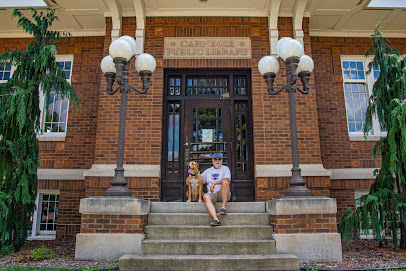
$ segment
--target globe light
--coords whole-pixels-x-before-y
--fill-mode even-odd
[[[314,67],[314,63],[311,57],[307,55],[302,55],[302,56],[300,59],[297,69],[297,74],[298,74],[303,71],[310,72],[310,73],[313,71]]]
[[[280,48],[279,52],[279,56],[284,60],[285,60],[291,57],[296,57],[300,58],[302,56],[303,52],[303,48],[302,44],[299,41],[292,39],[284,42]]]
[[[274,73],[275,75],[278,73],[279,69],[279,63],[277,59],[275,57],[271,56],[265,56],[259,61],[258,65],[258,69],[262,76],[263,75],[267,73]]]
[[[280,39],[279,40],[276,45],[276,52],[280,57],[280,48],[282,47],[283,43],[284,43],[289,40],[292,40],[292,38],[288,37],[284,37]]]
[[[127,61],[131,58],[133,54],[132,55],[133,50],[131,44],[127,41],[124,39],[118,39],[114,41],[113,41],[110,46],[109,49],[109,53],[110,55],[113,59],[118,57],[126,59]]]
[[[156,68],[156,62],[155,58],[151,55],[146,53],[143,53],[136,58],[135,63],[135,67],[138,72],[145,71],[147,71],[154,72]]]
[[[129,36],[123,36],[118,39],[122,39],[126,41],[131,44],[132,50],[132,55],[135,55],[137,50],[137,46],[136,41],[133,37]]]
[[[111,56],[109,55],[105,57],[104,57],[100,64],[101,68],[101,69],[104,74],[108,72],[116,73],[116,70],[115,65]]]

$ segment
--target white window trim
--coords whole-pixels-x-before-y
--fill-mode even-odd
[[[374,56],[369,56],[367,57],[359,55],[341,55],[341,59],[340,63],[341,67],[343,82],[343,91],[345,91],[344,87],[345,83],[365,83],[366,87],[365,88],[368,92],[366,98],[368,103],[373,91],[373,86],[375,82],[374,75],[372,71],[368,76],[367,74],[368,68],[368,64],[373,60]],[[364,66],[365,80],[355,79],[344,79],[344,72],[342,66],[342,61],[362,61]],[[384,137],[387,133],[380,130],[379,122],[377,118],[373,116],[373,125],[371,133],[367,135],[366,139],[369,141],[377,141]],[[347,130],[350,141],[365,141],[364,133],[360,132],[348,132],[348,124],[347,122]],[[347,107],[346,109],[346,122],[347,120]]]
[[[28,238],[28,240],[39,239],[55,239],[56,237],[56,231],[49,231],[46,233],[42,232],[40,233],[39,231],[40,221],[39,217],[41,213],[38,208],[42,208],[42,202],[40,202],[40,196],[41,194],[52,195],[60,195],[60,191],[58,190],[47,190],[39,189],[37,192],[37,196],[35,202],[35,204],[36,208],[33,214],[33,221],[32,225],[31,234]]]
[[[66,139],[66,134],[68,127],[68,123],[69,113],[68,113],[67,117],[66,122],[66,127],[65,132],[58,132],[44,133],[42,130],[44,126],[45,118],[44,110],[45,108],[45,99],[44,95],[41,90],[40,93],[40,106],[41,112],[40,119],[41,131],[39,135],[37,135],[37,139],[40,141],[65,141]],[[71,61],[71,67],[70,78],[66,80],[71,84],[71,82],[73,67],[74,61],[73,63],[74,55],[72,54],[68,55],[58,55],[54,57],[57,62],[62,61]],[[69,99],[68,101],[68,112],[69,112]]]
[[[10,77],[8,78],[11,78],[16,68],[14,65],[11,65],[10,73]],[[0,83],[5,83],[9,80],[0,80]]]

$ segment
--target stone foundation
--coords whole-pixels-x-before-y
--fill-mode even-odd
[[[76,241],[75,259],[80,260],[117,260],[126,253],[137,254],[141,254],[141,241],[145,239],[144,228],[147,222],[147,217],[150,210],[150,202],[145,200],[133,197],[91,197],[80,200],[81,225],[80,234],[77,234]]]
[[[273,227],[274,231],[272,235],[276,242],[277,253],[287,253],[297,255],[301,263],[311,262],[315,261],[320,262],[342,262],[341,238],[337,231],[336,215],[337,209],[335,199],[324,197],[285,197],[272,200],[268,202],[267,208],[270,215],[270,223]]]

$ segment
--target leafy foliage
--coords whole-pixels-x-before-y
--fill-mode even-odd
[[[41,261],[45,259],[48,259],[54,256],[55,254],[56,253],[52,251],[52,249],[45,248],[43,245],[42,247],[31,250],[29,257],[34,261]]]
[[[27,47],[25,52],[21,51],[6,52],[0,55],[0,65],[10,65],[15,67],[14,73],[6,83],[0,84],[0,176],[4,177],[0,190],[0,251],[19,251],[23,246],[27,237],[28,231],[31,227],[30,218],[34,212],[37,189],[37,169],[40,164],[38,156],[38,142],[36,137],[40,130],[40,113],[39,102],[41,90],[48,105],[50,89],[54,88],[56,93],[63,97],[68,96],[73,103],[80,104],[74,88],[65,79],[65,73],[54,59],[57,51],[54,45],[61,35],[67,36],[67,34],[47,30],[57,18],[54,10],[50,9],[45,13],[30,9],[32,13],[32,20],[28,19],[18,10],[12,10],[12,16],[18,18],[18,26],[33,36],[33,40]]]
[[[368,195],[361,197],[359,201],[360,206],[353,211],[349,210],[338,225],[338,229],[344,239],[351,239],[359,236],[360,231],[367,235],[372,225],[374,238],[382,243],[386,238],[392,238],[395,251],[399,243],[398,229],[401,229],[401,248],[405,248],[406,242],[405,230],[406,220],[406,186],[405,182],[406,172],[406,72],[405,59],[400,57],[398,51],[389,45],[387,39],[382,36],[382,31],[377,30],[371,38],[372,47],[365,55],[374,55],[374,59],[369,65],[369,74],[374,66],[380,66],[380,75],[373,87],[373,93],[370,98],[366,114],[366,122],[364,129],[365,137],[372,129],[373,116],[378,118],[382,130],[387,130],[387,136],[380,139],[373,148],[374,158],[379,153],[382,158],[382,167],[374,172],[376,177]]]

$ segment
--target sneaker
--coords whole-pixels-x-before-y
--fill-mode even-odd
[[[213,223],[212,221],[210,225],[213,226],[220,226],[221,224],[221,222],[217,220],[214,220]]]
[[[226,215],[227,213],[227,212],[226,208],[221,208],[220,213],[220,215]]]

